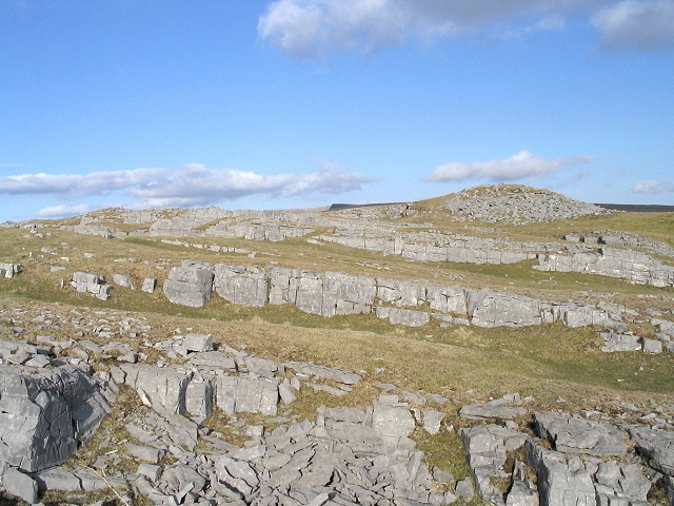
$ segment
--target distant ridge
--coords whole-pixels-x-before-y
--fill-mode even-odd
[[[668,205],[651,205],[629,204],[594,203],[594,205],[605,209],[612,210],[632,212],[674,212],[674,206]]]
[[[396,205],[405,204],[405,202],[388,202],[386,203],[378,203],[358,204],[338,203],[334,203],[329,207],[328,211],[336,211],[354,208],[366,207],[379,206],[392,205]]]
[[[642,212],[646,213],[655,212],[674,212],[674,205],[656,205],[628,204],[594,203],[597,206],[609,210],[631,212]],[[390,202],[386,203],[351,204],[347,203],[333,203],[326,211],[337,211],[355,208],[390,205],[397,205],[405,203],[403,202]]]

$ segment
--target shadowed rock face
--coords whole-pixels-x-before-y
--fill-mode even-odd
[[[86,372],[86,368],[77,368],[67,364],[50,369],[35,369],[30,367],[0,366],[0,461],[28,472],[39,471],[62,463],[73,454],[81,442],[87,440],[110,409],[102,393],[103,387],[101,382]]]

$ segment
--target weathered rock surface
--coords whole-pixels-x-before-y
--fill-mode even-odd
[[[648,427],[629,427],[628,430],[631,437],[635,440],[637,450],[640,454],[647,458],[650,465],[659,471],[669,476],[674,476],[674,432],[661,430]]]
[[[639,337],[632,334],[622,334],[611,331],[605,331],[599,335],[604,339],[605,343],[601,350],[605,352],[614,352],[637,351],[642,349],[642,345],[639,341]]]
[[[546,253],[537,254],[538,264],[534,268],[542,271],[575,272],[595,274],[626,279],[635,284],[645,284],[660,287],[674,286],[674,267],[666,265],[643,253],[607,247],[603,247],[594,252],[577,252],[572,254]]]
[[[30,504],[34,504],[37,502],[38,492],[38,484],[33,478],[16,468],[9,468],[4,473],[2,482],[7,492],[20,498]]]
[[[563,413],[534,413],[534,421],[536,430],[539,436],[547,439],[553,446],[555,450],[571,453],[576,453],[592,455],[599,457],[626,455],[628,448],[626,441],[626,433],[614,425],[600,423]]]
[[[71,285],[79,292],[88,292],[94,295],[101,300],[108,300],[112,287],[106,284],[104,277],[93,274],[82,272],[75,272],[73,275]]]
[[[22,271],[22,266],[17,263],[0,263],[0,278],[11,278],[18,274]]]
[[[269,280],[267,275],[262,269],[257,267],[249,268],[238,266],[231,266],[223,264],[217,264],[215,268],[213,288],[221,297],[230,302],[242,305],[260,307],[268,304]]]
[[[133,288],[134,284],[133,285],[133,281],[130,276],[121,274],[113,274],[113,283],[116,285],[127,288]]]
[[[27,472],[39,471],[62,463],[75,452],[80,442],[85,441],[91,436],[104,416],[109,412],[110,408],[102,392],[106,388],[104,383],[87,372],[87,368],[61,365],[52,369],[34,368],[23,366],[0,366],[0,425],[2,429],[0,437],[0,462]]]
[[[163,291],[168,300],[173,303],[193,307],[201,307],[210,300],[213,284],[214,274],[212,270],[202,263],[186,260],[179,267],[175,267],[170,270],[168,277],[163,284]]]
[[[423,326],[434,318],[446,324],[470,324],[481,327],[515,327],[537,325],[559,321],[570,327],[593,326],[615,327],[623,321],[623,309],[615,306],[594,307],[572,303],[553,304],[510,292],[487,289],[468,289],[455,286],[442,287],[424,282],[373,278],[330,272],[319,274],[303,270],[273,267],[268,275],[261,267],[247,267],[218,264],[213,272],[207,265],[185,260],[181,267],[173,267],[164,285],[164,293],[172,302],[197,307],[203,306],[210,296],[209,288],[211,280],[215,279],[213,286],[217,293],[230,302],[259,307],[269,304],[291,303],[304,312],[328,317],[343,314],[367,314],[374,312],[378,318],[388,319],[391,323],[415,327]],[[411,309],[426,304],[436,313]]]

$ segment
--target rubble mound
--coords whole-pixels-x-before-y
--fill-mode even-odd
[[[551,221],[589,215],[598,215],[607,213],[608,211],[593,204],[577,201],[563,195],[543,189],[539,189],[521,185],[507,184],[476,186],[451,195],[442,201],[443,207],[451,213],[454,218],[463,221],[479,220],[492,223],[500,222],[512,224],[522,224]]]

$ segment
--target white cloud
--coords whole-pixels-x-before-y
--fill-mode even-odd
[[[633,186],[632,191],[634,193],[655,194],[659,193],[674,192],[674,183],[652,180],[644,180],[638,182]]]
[[[59,205],[44,207],[37,212],[37,217],[48,218],[52,218],[73,216],[86,213],[93,209],[91,206],[84,204],[70,206],[61,204]]]
[[[222,201],[228,201],[251,195],[259,195],[265,197],[286,197],[316,193],[337,194],[360,189],[362,184],[374,181],[374,178],[358,173],[341,171],[333,166],[327,166],[318,172],[299,176],[289,174],[263,175],[252,172],[233,169],[212,169],[200,164],[190,164],[176,170],[162,169],[138,169],[126,171],[99,172],[86,174],[23,174],[0,177],[0,194],[11,195],[46,195],[70,199],[86,196],[97,196],[120,192],[128,194],[144,207],[189,206],[212,205]],[[48,213],[65,214],[68,208],[64,205],[42,209],[43,217]]]
[[[221,200],[232,200],[252,194],[269,194],[279,193],[281,188],[292,183],[295,177],[288,175],[279,175],[265,176],[250,172],[231,169],[212,169],[200,164],[189,164],[168,174],[163,178],[151,184],[129,191],[132,196],[150,206],[162,207],[171,206],[184,206],[209,205]]]
[[[311,173],[296,179],[296,181],[283,189],[282,196],[293,196],[311,193],[331,194],[334,195],[360,189],[362,183],[375,182],[378,178],[371,177],[365,175],[340,171],[335,165],[327,163],[319,172]]]
[[[600,32],[600,44],[605,48],[613,50],[618,49],[632,48],[640,50],[650,50],[674,47],[674,0],[624,0],[598,11],[592,18],[594,24]]]
[[[562,31],[566,25],[566,16],[576,14],[591,20],[600,33],[603,47],[653,49],[672,44],[674,27],[673,17],[674,2],[669,0],[507,0],[480,2],[473,0],[276,0],[268,4],[258,23],[258,34],[260,38],[283,50],[300,57],[315,57],[334,50],[358,49],[368,51],[387,45],[394,45],[411,38],[423,39],[450,38],[474,34],[503,40],[534,31]]]
[[[233,169],[211,169],[199,164],[192,164],[174,172],[164,180],[156,184],[132,191],[133,196],[144,201],[147,205],[160,207],[177,206],[211,205],[221,200],[231,200],[251,195],[287,197],[317,193],[337,194],[360,189],[361,184],[374,181],[374,178],[353,172],[344,172],[331,168],[303,176],[285,175],[284,174],[267,176]]]
[[[148,184],[165,173],[165,169],[153,169],[139,168],[139,169],[119,171],[94,172],[86,174],[48,174],[44,173],[11,175],[0,177],[0,194],[16,195],[23,194],[34,194],[51,195],[67,197],[74,197],[103,194],[113,190],[123,189],[131,186]]]
[[[326,49],[348,49],[359,45],[368,48],[400,42],[409,26],[410,19],[404,2],[385,0],[279,0],[269,5],[265,14],[261,16],[258,25],[258,32],[261,38],[269,40],[277,47],[300,56],[314,56]]]
[[[423,180],[430,182],[438,182],[455,181],[476,178],[484,178],[496,182],[511,181],[533,176],[556,172],[566,167],[580,165],[588,163],[593,159],[589,156],[585,155],[570,157],[562,157],[549,160],[533,155],[527,151],[522,151],[506,159],[495,159],[485,162],[477,162],[469,163],[453,162],[439,166]]]

